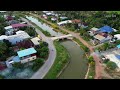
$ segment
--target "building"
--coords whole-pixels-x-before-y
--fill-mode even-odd
[[[104,26],[98,29],[100,29],[100,32],[110,33],[114,31],[113,28],[112,28],[109,26]]]
[[[50,21],[56,21],[58,19],[54,17],[50,19],[52,20]]]
[[[53,14],[51,12],[47,12],[46,15],[49,16]]]
[[[12,35],[14,30],[15,31],[16,31],[21,27],[29,26],[26,24],[13,24],[11,25],[3,28],[6,30],[5,34],[8,35]]]
[[[35,46],[40,45],[40,39],[37,37],[33,38],[31,40]]]
[[[113,62],[116,63],[119,68],[120,68],[120,55],[109,54],[104,57],[107,59],[108,59]]]
[[[63,20],[65,20],[69,18],[67,17],[62,17],[61,15],[60,19]]]
[[[118,40],[120,40],[120,34],[115,34],[114,37],[115,38]]]
[[[27,48],[29,49],[22,50],[17,52],[18,56],[13,56],[6,61],[7,68],[8,67],[12,67],[12,63],[13,64],[17,62],[24,63],[28,63],[26,62],[32,61],[36,59],[36,55],[37,51],[33,48]]]
[[[20,23],[19,22],[15,20],[12,20],[8,22],[9,25],[16,24]]]
[[[11,16],[6,16],[6,20],[9,21],[15,19]]]
[[[0,13],[6,13],[8,11],[0,11]]]
[[[24,40],[25,39],[30,38],[30,37],[26,32],[22,31],[17,31],[15,35],[8,36],[4,35],[0,36],[0,40],[5,40],[3,39],[9,40],[12,44],[16,44],[16,43]]]
[[[33,48],[27,48],[29,49],[22,50],[17,52],[19,59],[20,57],[21,63],[25,63],[36,59],[36,55],[37,51]]]
[[[60,26],[64,25],[68,23],[72,23],[72,21],[70,20],[65,20],[67,21],[63,21],[58,23],[56,23]]]
[[[90,35],[90,36],[94,36],[94,35],[99,33],[100,30],[97,28],[94,27],[89,30],[91,31],[88,31]]]
[[[106,37],[102,35],[98,34],[94,36],[95,39],[99,41],[99,43],[103,43],[112,39],[112,37],[108,35],[107,37]]]

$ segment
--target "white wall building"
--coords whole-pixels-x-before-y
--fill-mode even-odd
[[[59,26],[69,23],[73,23],[72,22],[71,20],[68,20],[64,21],[57,23]]]
[[[114,54],[111,54],[104,56],[111,61],[116,63],[119,68],[120,68],[120,61]]]
[[[0,40],[5,40],[3,39],[9,40],[12,44],[16,44],[16,43],[24,40],[25,39],[30,38],[30,37],[26,32],[22,31],[18,31],[17,30],[16,35],[7,36],[5,35],[0,36]]]

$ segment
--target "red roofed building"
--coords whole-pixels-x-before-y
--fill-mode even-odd
[[[13,17],[11,16],[7,16],[6,18],[8,21],[13,20]]]
[[[28,26],[27,24],[12,24],[11,26],[14,28],[18,28]]]

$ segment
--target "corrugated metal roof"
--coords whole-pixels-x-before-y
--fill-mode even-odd
[[[27,56],[33,54],[37,52],[34,48],[30,48],[28,49],[22,50],[17,52],[18,56],[21,57]]]
[[[11,26],[14,28],[20,27],[29,26],[26,24],[12,24]]]
[[[110,26],[103,26],[105,27],[101,27],[100,30],[102,32],[106,32],[110,33],[114,31],[113,30]]]

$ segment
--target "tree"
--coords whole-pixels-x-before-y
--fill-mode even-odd
[[[89,52],[89,48],[85,47],[84,46],[84,51],[87,52]]]
[[[113,61],[108,61],[107,63],[107,67],[110,69],[115,70],[117,67],[116,63],[112,62]]]
[[[109,43],[104,43],[103,46],[104,51],[105,50],[109,48]]]
[[[0,42],[0,55],[4,55],[5,52],[7,52],[7,48],[8,48],[6,44],[4,42]]]
[[[41,52],[40,55],[40,57],[45,58],[47,55],[47,53],[45,52]]]
[[[0,75],[0,79],[4,79],[4,76]]]
[[[43,64],[44,63],[44,59],[36,59],[32,67],[33,72],[34,71],[37,71]]]
[[[9,40],[4,39],[3,42],[8,46],[6,47],[11,47],[12,45],[11,41],[10,43]]]
[[[93,57],[91,55],[88,59],[88,61],[89,63],[94,62]]]
[[[13,67],[20,69],[21,69],[25,66],[24,65],[18,62],[17,62],[13,64]]]

